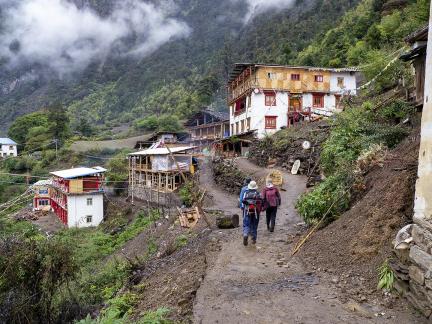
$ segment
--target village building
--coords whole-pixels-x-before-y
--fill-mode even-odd
[[[154,148],[136,152],[128,155],[129,163],[129,185],[130,195],[144,200],[157,200],[152,197],[161,197],[158,193],[172,193],[178,190],[184,182],[182,175],[186,177],[191,177],[195,172],[196,166],[195,159],[192,153],[195,147],[187,146],[170,148],[164,147]]]
[[[161,147],[166,145],[170,147],[183,146],[189,143],[190,139],[189,133],[185,132],[173,132],[164,131],[160,132],[157,132],[151,135],[146,139],[137,141],[134,148],[138,150],[141,150],[150,148]]]
[[[11,139],[9,138],[0,138],[0,144],[1,148],[0,153],[0,157],[15,156],[15,158],[18,154],[17,149],[17,143]]]
[[[213,143],[212,148],[212,155],[219,157],[228,158],[241,157],[239,156],[247,157],[249,153],[250,148],[250,144],[254,141],[255,135],[253,131],[250,131],[245,133],[228,137],[217,141]]]
[[[52,184],[52,182],[49,178],[48,180],[41,180],[33,184],[32,188],[33,188],[34,195],[33,204],[33,210],[36,211],[50,211],[51,207],[50,188]]]
[[[405,38],[405,40],[411,47],[410,51],[402,55],[401,59],[406,62],[411,61],[415,72],[415,88],[414,93],[411,99],[415,104],[419,108],[423,106],[424,100],[425,82],[426,60],[426,54],[428,38],[428,24]]]
[[[281,66],[277,65],[241,63],[236,64],[229,77],[228,88],[228,103],[230,111],[230,135],[237,135],[254,130],[259,138],[272,134],[284,127],[288,127],[298,121],[314,115],[330,116],[336,112],[343,111],[341,99],[346,96],[356,95],[357,84],[356,79],[357,70],[346,68],[335,69],[331,68]]]
[[[225,112],[218,112],[207,109],[204,109],[189,118],[185,125],[190,134],[190,141],[192,145],[199,147],[201,151],[205,148],[210,149],[208,146],[216,140],[219,140],[230,136],[229,120],[230,120],[229,114]]]
[[[104,216],[104,194],[103,187],[105,169],[101,167],[88,168],[86,167],[81,167],[61,171],[51,172],[53,176],[49,191],[51,208],[65,226],[69,228],[78,227],[77,228],[98,226],[103,220]]]

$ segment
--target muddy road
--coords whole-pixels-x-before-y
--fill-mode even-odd
[[[301,220],[294,207],[297,199],[305,190],[306,179],[301,176],[294,176],[284,171],[284,183],[281,191],[282,205],[278,212],[275,233],[269,233],[266,228],[265,215],[261,215],[257,244],[244,247],[242,243],[241,228],[222,231],[216,230],[210,235],[221,243],[221,251],[215,255],[209,255],[206,275],[197,293],[193,311],[195,323],[348,323],[423,323],[422,318],[408,309],[384,309],[381,305],[372,303],[360,305],[352,301],[348,301],[340,297],[332,284],[332,275],[324,272],[312,270],[299,259],[291,257],[293,242],[302,231]],[[237,206],[237,196],[228,194],[215,186],[208,168],[205,168],[200,180],[213,198],[213,208],[239,213]],[[237,166],[243,171],[261,183],[270,170],[257,167],[245,159],[238,159]]]

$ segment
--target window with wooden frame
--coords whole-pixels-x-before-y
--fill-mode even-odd
[[[322,94],[314,94],[313,97],[313,107],[316,108],[324,108],[324,95]]]
[[[337,85],[339,88],[343,88],[344,86],[344,77],[338,77],[337,80]]]
[[[265,116],[265,128],[268,129],[276,129],[277,123],[277,116]]]
[[[300,74],[291,74],[291,80],[294,81],[300,81]]]
[[[323,82],[323,75],[316,75],[314,76],[315,82]]]
[[[276,93],[274,92],[264,92],[265,98],[265,106],[276,106]]]

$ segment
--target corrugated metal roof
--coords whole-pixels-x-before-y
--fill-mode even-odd
[[[46,179],[48,180],[40,180],[33,184],[33,186],[48,186],[52,184],[52,180],[50,179]]]
[[[128,154],[130,155],[168,155],[169,153],[168,149],[166,148],[155,148],[153,149],[148,149],[141,151],[140,151],[133,153]],[[176,147],[170,148],[171,153],[176,153],[183,152],[185,151],[194,149],[196,147],[190,146],[186,146],[182,147]]]
[[[76,168],[58,171],[53,172],[49,172],[55,176],[66,179],[71,179],[79,177],[87,176],[99,173],[103,173],[107,171],[105,168],[99,167],[90,168],[84,167],[78,167],[80,168]]]
[[[278,67],[290,69],[301,69],[313,71],[319,71],[340,72],[358,72],[358,69],[349,67],[345,68],[330,68],[322,67],[302,66],[298,66],[282,65],[274,64],[252,63],[235,63],[233,69],[229,75],[229,82],[234,81],[246,68],[251,67],[257,68],[262,67]]]
[[[3,145],[17,145],[17,143],[11,139],[9,138],[0,138],[0,144]]]

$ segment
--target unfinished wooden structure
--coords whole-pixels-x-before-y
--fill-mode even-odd
[[[195,172],[195,166],[192,152],[195,147],[189,147],[157,148],[144,150],[129,154],[128,158],[129,162],[129,188],[133,190],[141,188],[149,189],[153,191],[165,193],[171,193],[177,191],[183,183],[183,180],[180,171],[187,176],[192,176]]]

